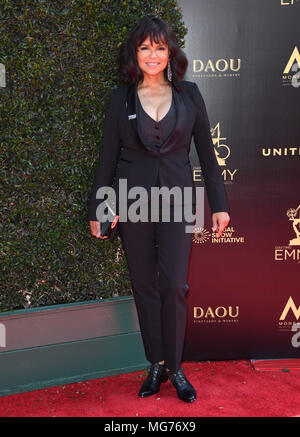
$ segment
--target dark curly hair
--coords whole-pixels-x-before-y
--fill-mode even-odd
[[[138,65],[136,54],[138,46],[149,36],[152,45],[153,40],[158,43],[163,41],[168,45],[172,75],[172,81],[175,87],[178,89],[180,88],[178,82],[183,78],[187,68],[188,62],[185,54],[181,48],[177,45],[175,32],[173,31],[165,21],[153,15],[148,15],[137,22],[125,42],[121,45],[119,53],[119,72],[124,78],[126,84],[130,85],[138,81],[143,80],[143,73]],[[167,67],[164,71],[164,75],[167,81]]]

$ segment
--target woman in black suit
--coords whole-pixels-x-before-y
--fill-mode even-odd
[[[88,212],[92,236],[100,237],[101,227],[96,211],[100,201],[95,198],[99,187],[111,186],[115,176],[119,187],[120,179],[126,179],[128,190],[135,186],[143,187],[149,195],[151,187],[192,187],[192,204],[195,208],[195,190],[189,158],[190,143],[193,136],[200,162],[212,215],[212,229],[218,232],[218,238],[230,221],[225,190],[210,135],[210,128],[204,101],[196,84],[182,80],[187,67],[187,60],[182,50],[177,46],[175,34],[164,21],[154,16],[147,16],[138,22],[121,48],[120,55],[120,66],[127,85],[112,90],[106,114],[99,163],[92,189]],[[163,204],[159,205],[158,218],[151,219],[151,211],[156,209],[148,196],[148,221],[119,221],[119,231],[126,257],[146,355],[151,364],[150,371],[139,392],[139,397],[146,397],[159,392],[160,383],[170,380],[176,388],[178,397],[185,402],[193,402],[196,398],[196,391],[180,368],[186,323],[186,302],[185,297],[189,287],[186,281],[192,233],[186,232],[186,225],[191,224],[185,217],[180,221],[175,220],[175,210],[182,209],[182,202],[172,199],[164,205],[170,210],[170,221],[162,220]]]

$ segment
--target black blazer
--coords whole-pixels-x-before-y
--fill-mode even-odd
[[[92,187],[88,208],[88,220],[97,220],[96,213],[97,206],[102,200],[96,199],[97,188],[104,186],[112,186],[114,179],[116,183],[117,191],[119,178],[127,178],[127,190],[136,185],[146,188],[150,200],[151,187],[155,185],[159,171],[161,186],[167,186],[170,190],[173,186],[186,187],[192,187],[193,197],[191,202],[195,203],[195,186],[189,157],[191,138],[193,137],[203,176],[211,213],[225,211],[229,211],[226,194],[220,168],[217,161],[210,132],[210,126],[204,101],[197,84],[189,81],[179,81],[180,89],[178,91],[172,83],[172,88],[176,111],[176,123],[175,127],[167,139],[159,146],[145,146],[140,139],[139,128],[137,121],[137,83],[129,86],[125,85],[111,90],[104,123],[102,143],[99,154],[99,161]],[[173,204],[173,196],[170,196],[170,204]],[[127,200],[129,204],[134,200]]]

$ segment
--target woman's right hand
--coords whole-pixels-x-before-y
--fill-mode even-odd
[[[101,223],[98,221],[91,221],[89,222],[90,224],[91,234],[96,237],[99,238],[101,238],[104,239],[109,237],[102,237],[101,234]]]

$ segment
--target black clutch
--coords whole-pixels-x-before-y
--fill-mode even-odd
[[[101,229],[100,238],[103,239],[108,239],[111,241],[113,241],[117,235],[119,230],[119,216],[116,211],[116,208],[106,200],[105,203],[106,207],[104,211],[107,218],[104,220],[100,221],[101,225]]]
[[[106,218],[100,221],[101,225],[101,229],[100,238],[103,239],[107,239],[112,242],[115,239],[119,232],[119,226],[118,201],[118,197],[114,200],[109,195],[105,201],[104,199],[105,205],[104,213]],[[118,196],[117,189],[118,171],[118,165],[114,181],[111,187],[115,190],[116,196]]]

